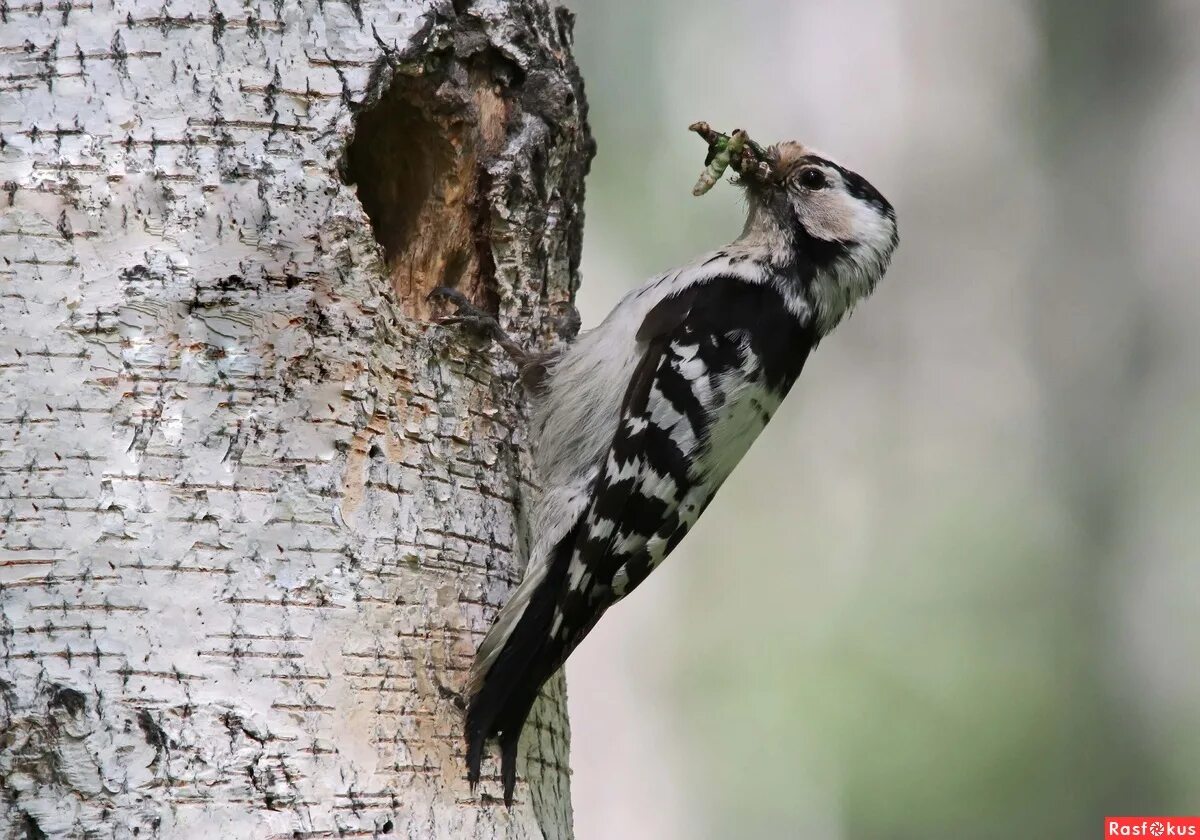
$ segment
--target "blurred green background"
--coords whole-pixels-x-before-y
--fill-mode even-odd
[[[724,184],[701,201],[690,195],[705,149],[685,128],[694,119],[747,128],[759,140],[799,138],[860,171],[897,205],[902,243],[883,285],[815,354],[788,402],[679,551],[627,602],[617,607],[574,656],[568,667],[579,838],[1100,838],[1105,814],[1200,813],[1200,198],[1200,3],[1188,0],[994,2],[575,0],[577,47],[599,150],[589,182],[581,312],[591,326],[633,285],[737,235],[745,212],[737,190]]]

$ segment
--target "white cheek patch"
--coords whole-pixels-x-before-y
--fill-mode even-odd
[[[876,281],[885,269],[896,240],[894,220],[868,201],[857,199],[847,191],[840,178],[829,189],[792,196],[792,203],[797,217],[810,236],[824,241],[844,243],[847,251],[832,264],[819,269],[810,287],[809,293],[822,334],[828,333],[864,297],[870,293]]]
[[[864,201],[855,200],[849,196],[844,197],[850,205],[851,226],[853,233],[850,238],[866,249],[882,252],[890,249],[894,232],[894,223],[875,207]]]
[[[864,244],[870,247],[889,238],[888,222],[878,210],[865,201],[860,201],[838,188],[797,197],[793,202],[797,215],[810,235],[820,240]]]
[[[890,249],[894,231],[894,223],[878,208],[867,201],[856,198],[848,192],[843,179],[838,174],[830,173],[830,188],[791,196],[794,211],[810,235],[821,240],[856,244],[871,250],[884,251]]]
[[[852,239],[852,230],[853,210],[845,205],[846,195],[826,191],[797,196],[793,201],[795,211],[804,228],[811,237],[826,241],[847,241]]]

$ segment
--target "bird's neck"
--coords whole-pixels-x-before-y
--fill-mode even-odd
[[[735,244],[755,251],[776,270],[785,271],[795,262],[796,252],[796,243],[793,231],[778,222],[777,215],[755,202],[752,201],[745,225]]]
[[[801,230],[782,226],[775,215],[761,208],[752,207],[742,234],[734,245],[752,251],[771,276],[771,280],[793,301],[803,300],[807,305],[811,322],[821,337],[832,331],[859,301],[871,293],[886,267],[886,257],[863,247],[816,239]]]

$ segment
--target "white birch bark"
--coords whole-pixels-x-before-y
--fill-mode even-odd
[[[568,734],[561,678],[527,730],[518,806],[506,812],[491,775],[475,797],[465,787],[457,694],[477,641],[520,572],[516,505],[526,469],[521,401],[510,367],[483,343],[431,323],[424,293],[440,283],[458,284],[529,342],[551,340],[577,284],[583,176],[591,153],[581,87],[569,51],[570,17],[532,0],[427,3],[413,0],[0,0],[0,717],[0,838],[570,837]]]

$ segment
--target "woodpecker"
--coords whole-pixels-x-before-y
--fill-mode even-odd
[[[466,685],[466,760],[470,786],[478,785],[486,740],[498,736],[505,803],[513,805],[518,740],[537,693],[610,607],[633,591],[682,540],[787,395],[813,349],[877,286],[899,241],[893,206],[861,175],[796,141],[763,148],[738,131],[727,137],[698,122],[692,128],[709,142],[708,166],[694,192],[701,195],[731,166],[747,196],[748,214],[742,233],[733,243],[651,279],[625,296],[602,322],[556,353],[528,357],[490,321],[495,338],[530,370],[533,460],[540,488],[531,504],[531,544],[526,573],[480,645]],[[465,300],[443,290],[464,312]]]

